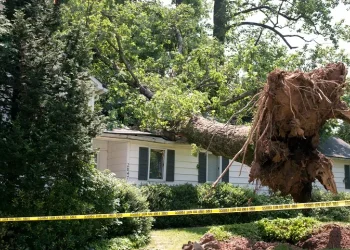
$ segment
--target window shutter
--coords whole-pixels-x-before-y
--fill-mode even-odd
[[[198,164],[199,165],[198,170],[198,183],[205,183],[206,181],[206,172],[207,158],[206,153],[199,153],[199,157]]]
[[[175,162],[175,150],[167,150],[167,155],[166,172],[166,181],[173,182],[174,182],[174,178]]]
[[[138,180],[147,180],[148,178],[148,173],[149,155],[149,149],[144,147],[140,147],[139,150],[139,163],[138,176]]]
[[[344,178],[345,184],[345,189],[350,189],[350,167],[349,165],[345,165],[344,167],[345,175],[345,180]]]
[[[224,157],[222,157],[222,171],[224,171],[229,163],[229,159],[228,159]],[[222,181],[225,182],[229,182],[229,169],[222,178]]]

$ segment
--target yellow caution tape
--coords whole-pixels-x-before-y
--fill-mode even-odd
[[[334,207],[339,207],[350,206],[350,200],[342,200],[340,201],[317,202],[309,203],[286,204],[274,205],[254,206],[226,208],[204,209],[181,210],[171,211],[145,212],[127,213],[103,214],[77,215],[44,216],[28,217],[18,217],[0,218],[0,222],[9,222],[32,221],[38,221],[61,220],[68,220],[91,219],[104,219],[119,218],[142,217],[171,216],[184,215],[212,214],[231,213],[251,212],[274,211],[284,210],[303,209],[319,208]]]

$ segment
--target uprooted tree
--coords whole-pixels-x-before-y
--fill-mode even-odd
[[[291,194],[295,201],[302,202],[308,201],[311,197],[312,185],[316,178],[320,181],[327,190],[336,193],[337,189],[333,177],[331,161],[317,150],[320,137],[320,128],[330,119],[336,118],[350,121],[350,112],[347,106],[340,98],[344,92],[347,70],[343,63],[331,64],[307,73],[299,72],[288,72],[276,70],[269,74],[266,85],[260,94],[257,103],[257,109],[251,129],[241,126],[224,125],[214,122],[210,122],[199,116],[193,117],[182,131],[188,139],[217,154],[233,157],[241,149],[244,162],[251,165],[250,177],[249,181],[260,180],[262,185],[270,187],[274,191],[280,190],[282,194]],[[248,151],[248,142],[254,144],[255,151]],[[243,157],[247,150],[247,156]]]
[[[345,25],[341,23],[331,25],[331,10],[340,3],[335,1],[261,1],[234,1],[214,0],[213,36],[208,35],[211,25],[206,23],[208,10],[204,1],[175,1],[175,8],[164,7],[160,2],[126,1],[94,1],[70,0],[67,7],[74,11],[64,12],[68,23],[80,25],[91,42],[94,60],[90,70],[100,80],[108,85],[109,92],[102,104],[111,128],[122,125],[155,131],[175,140],[180,136],[195,144],[216,154],[232,158],[241,150],[240,160],[252,166],[251,181],[259,179],[263,185],[267,185],[274,190],[281,190],[283,194],[292,194],[296,201],[306,201],[310,195],[312,182],[317,178],[331,191],[336,192],[331,173],[331,166],[328,160],[316,151],[319,130],[329,118],[346,118],[346,113],[338,111],[346,109],[340,101],[346,69],[340,65],[328,66],[322,75],[320,70],[308,73],[273,71],[277,67],[291,72],[297,68],[305,72],[332,61],[348,61],[347,57],[336,49],[338,39],[348,39]],[[292,37],[308,42],[300,33],[306,33],[332,40],[335,46],[326,48],[319,46],[313,48],[306,46],[289,54],[287,48],[295,48],[288,39]],[[257,22],[246,22],[247,18],[258,13],[263,14],[263,18]],[[267,85],[263,88],[267,75],[270,71]],[[238,124],[251,124],[251,128]],[[289,28],[290,34],[282,32]]]

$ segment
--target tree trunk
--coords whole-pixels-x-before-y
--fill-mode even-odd
[[[210,120],[200,116],[195,116],[190,119],[186,125],[182,130],[182,135],[186,137],[189,143],[194,143],[199,146],[217,155],[225,156],[230,159],[232,159],[238,151],[242,148],[248,137],[250,126],[235,125],[225,125],[225,124]],[[245,158],[245,163],[250,164],[253,159],[253,152],[252,147],[250,147]],[[236,161],[240,161],[243,159],[241,157]]]
[[[213,36],[219,40],[222,44],[223,42],[224,44],[226,35],[227,27],[228,16],[227,13],[227,0],[215,0],[214,3],[213,23],[214,25],[213,32]]]
[[[346,86],[345,79],[347,72],[345,65],[341,63],[327,65],[308,73],[304,73],[299,71],[291,72],[276,70],[269,74],[265,88],[260,94],[254,119],[250,133],[248,127],[227,125],[221,124],[198,116],[192,117],[182,130],[183,135],[187,138],[190,143],[194,143],[218,155],[222,155],[231,158],[245,146],[247,141],[254,143],[255,149],[247,152],[244,163],[251,165],[249,182],[259,180],[263,186],[267,186],[274,191],[279,191],[284,195],[291,194],[296,202],[307,202],[311,199],[312,183],[317,179],[329,192],[338,193],[332,170],[332,162],[317,150],[319,143],[319,131],[327,120],[335,118],[342,119],[346,122],[350,122],[350,112],[346,104],[340,100]]]

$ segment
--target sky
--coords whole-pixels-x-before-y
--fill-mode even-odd
[[[334,20],[334,22],[338,22],[344,19],[344,23],[348,25],[350,25],[350,10],[348,11],[344,5],[340,4],[337,8],[333,9],[332,13]],[[298,38],[288,38],[288,40],[292,46],[300,47],[301,48],[304,44],[305,43],[302,39]],[[350,42],[340,41],[339,44],[340,49],[344,49],[347,54],[350,54]],[[264,14],[259,15],[259,14],[251,17],[246,20],[246,21],[259,22]],[[324,41],[323,39],[317,38],[317,42],[322,44],[323,45],[327,46],[328,45],[332,45],[330,41]],[[172,0],[161,0],[162,3],[168,6],[172,6],[171,5]],[[312,40],[311,39],[315,38],[315,36],[305,35],[304,35],[306,39]],[[285,34],[292,34],[294,33],[288,30],[284,30]],[[212,23],[212,12],[208,21],[210,23]],[[213,1],[209,0],[212,3],[213,5]]]

